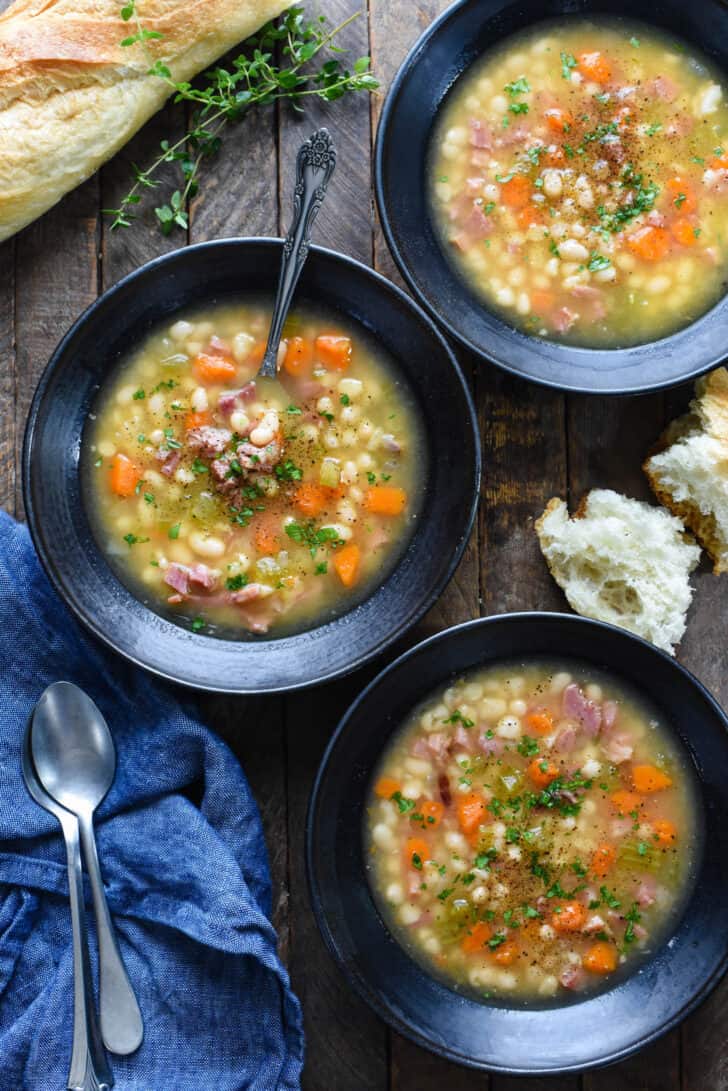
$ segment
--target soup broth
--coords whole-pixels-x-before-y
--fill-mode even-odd
[[[532,662],[484,667],[429,697],[404,724],[385,751],[372,782],[365,832],[372,890],[390,930],[412,956],[451,985],[477,995],[532,1001],[592,992],[656,948],[674,921],[688,885],[695,845],[694,803],[687,770],[658,712],[613,678],[581,664]]]
[[[534,335],[606,349],[648,342],[672,333],[698,318],[724,295],[728,262],[728,107],[723,76],[689,46],[646,26],[619,22],[574,20],[540,26],[507,40],[470,67],[448,97],[434,134],[430,180],[434,217],[447,253],[474,291],[509,322]]]
[[[280,384],[262,384],[254,378],[262,359],[270,316],[267,305],[220,305],[174,321],[145,339],[105,386],[83,442],[87,493],[98,536],[115,571],[143,601],[200,631],[231,637],[311,627],[351,607],[380,583],[406,546],[417,512],[423,477],[423,452],[413,400],[389,361],[365,338],[331,317],[302,311],[289,318],[279,354]]]

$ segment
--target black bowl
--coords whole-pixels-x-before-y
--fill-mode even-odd
[[[482,619],[445,631],[417,645],[384,670],[356,700],[340,724],[326,752],[315,783],[308,816],[306,840],[307,868],[313,907],[326,944],[356,992],[394,1029],[440,1055],[472,1067],[520,1075],[554,1075],[614,1062],[627,1056],[683,1020],[718,982],[728,964],[728,932],[715,924],[728,914],[728,880],[724,866],[728,844],[728,798],[724,790],[728,768],[728,719],[700,683],[668,656],[642,640],[614,627],[564,614],[523,613]],[[690,889],[680,919],[657,951],[605,991],[561,1006],[520,1007],[500,1001],[478,1002],[427,974],[392,937],[375,905],[366,876],[362,824],[371,774],[392,732],[427,693],[468,670],[491,662],[532,656],[576,658],[616,674],[645,695],[662,712],[679,739],[698,786],[696,802],[703,827]]]
[[[422,421],[427,460],[423,500],[412,536],[400,560],[382,583],[351,611],[308,631],[286,636],[236,641],[197,634],[145,607],[113,574],[95,540],[86,511],[79,471],[79,454],[84,423],[101,384],[119,360],[158,323],[183,308],[253,294],[275,292],[282,242],[271,239],[229,239],[186,248],[152,261],[114,286],[86,311],[58,346],[36,390],[26,430],[23,460],[24,497],[31,533],[39,556],[57,591],[90,631],[129,659],[160,675],[197,688],[225,692],[276,692],[312,685],[346,673],[377,654],[417,621],[442,591],[463,552],[473,521],[477,502],[480,462],[477,426],[471,396],[455,358],[431,321],[403,292],[359,262],[312,246],[296,297],[337,313],[377,339],[413,392]]]
[[[472,292],[443,251],[433,224],[427,187],[430,141],[435,118],[453,84],[469,65],[498,41],[539,21],[564,15],[602,14],[639,20],[670,32],[698,47],[728,73],[728,6],[720,0],[704,0],[688,6],[678,0],[608,0],[458,0],[428,27],[407,56],[388,93],[377,132],[375,159],[375,186],[379,212],[389,246],[402,273],[415,295],[441,324],[473,352],[511,372],[541,384],[575,392],[614,394],[638,393],[678,384],[719,365],[728,350],[728,296],[695,322],[671,336],[652,343],[614,350],[580,348],[529,336],[509,326]]]

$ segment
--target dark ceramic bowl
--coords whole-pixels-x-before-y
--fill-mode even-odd
[[[467,386],[450,349],[426,315],[401,290],[358,262],[315,246],[311,249],[296,299],[335,312],[376,339],[410,388],[422,420],[427,465],[421,508],[410,540],[400,560],[380,585],[351,611],[307,631],[289,636],[230,640],[195,633],[143,605],[114,575],[95,539],[87,513],[79,468],[79,454],[85,421],[99,389],[120,358],[162,320],[187,307],[269,292],[272,300],[278,274],[281,242],[273,239],[229,239],[183,249],[149,263],[113,287],[86,311],[58,346],[37,388],[27,425],[23,461],[24,498],[34,544],[52,583],[76,615],[93,633],[127,658],[162,676],[196,688],[240,693],[285,691],[319,683],[348,672],[377,654],[417,621],[443,590],[464,549],[474,518],[478,492],[480,460],[475,412]]]
[[[728,964],[728,931],[715,925],[728,915],[728,876],[724,865],[728,848],[728,719],[700,683],[666,654],[621,629],[572,616],[529,612],[482,619],[445,631],[419,644],[384,670],[356,700],[338,727],[325,754],[313,789],[306,834],[307,868],[314,911],[325,942],[355,991],[393,1028],[436,1053],[471,1067],[521,1075],[555,1075],[620,1061],[681,1021],[717,984]],[[480,1002],[450,988],[427,973],[392,937],[374,902],[367,879],[363,839],[363,816],[372,772],[391,735],[409,712],[430,692],[468,670],[493,661],[533,657],[578,659],[615,674],[640,691],[659,709],[678,738],[697,787],[698,843],[691,888],[672,932],[655,952],[603,992],[560,1006],[520,1007],[499,1001]]]
[[[415,295],[448,332],[481,357],[525,378],[547,386],[587,393],[620,394],[646,392],[688,380],[720,364],[728,351],[728,296],[688,327],[658,341],[629,348],[610,350],[581,348],[532,337],[509,326],[473,293],[443,251],[433,224],[428,191],[430,141],[436,117],[455,81],[478,57],[508,35],[553,17],[606,14],[611,18],[622,16],[664,29],[697,46],[722,69],[728,73],[728,6],[720,0],[704,0],[688,6],[678,0],[661,0],[657,4],[631,0],[458,0],[428,27],[407,56],[392,85],[383,108],[376,141],[375,180],[377,202],[387,242],[402,273]]]

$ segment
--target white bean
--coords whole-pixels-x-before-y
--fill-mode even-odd
[[[543,172],[543,189],[545,194],[551,198],[557,198],[562,194],[563,188],[562,176],[560,171],[551,169]]]
[[[412,925],[421,917],[421,911],[418,906],[411,904],[405,904],[401,906],[398,914],[399,920],[406,925]]]
[[[519,737],[521,733],[521,721],[517,716],[507,715],[500,719],[496,727],[496,733],[499,737],[509,739],[515,739]]]
[[[207,410],[208,406],[208,399],[206,390],[202,387],[197,387],[191,392],[190,402],[192,409],[196,412],[203,412]]]
[[[236,410],[231,414],[230,421],[231,425],[234,431],[240,435],[246,434],[250,424],[250,421],[247,415],[241,410]]]
[[[377,823],[372,830],[372,839],[377,846],[385,851],[392,850],[396,847],[396,839],[391,829],[384,823]]]
[[[562,259],[570,261],[584,262],[589,256],[589,252],[583,244],[574,239],[566,239],[559,244],[559,249]]]
[[[700,97],[698,110],[700,114],[705,115],[711,114],[716,112],[722,99],[722,87],[718,84],[710,84],[703,92]]]
[[[183,320],[177,320],[170,328],[169,332],[171,337],[175,340],[182,341],[191,335],[193,331],[193,327],[190,322]]]
[[[217,558],[222,556],[225,551],[225,546],[223,541],[213,536],[206,536],[200,532],[196,531],[189,536],[189,543],[194,552],[201,556],[212,558]]]
[[[342,378],[338,384],[338,390],[340,394],[346,394],[351,400],[358,397],[362,394],[363,385],[361,381],[357,379],[347,378]]]

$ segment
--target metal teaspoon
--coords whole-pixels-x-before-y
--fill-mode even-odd
[[[97,925],[99,952],[99,1001],[101,1034],[106,1047],[112,1052],[123,1055],[135,1052],[143,1039],[143,1024],[140,1010],[125,969],[115,936],[102,881],[93,826],[93,813],[106,795],[114,779],[116,758],[113,741],[107,725],[97,706],[79,687],[67,682],[56,682],[47,689],[36,706],[31,739],[32,755],[38,778],[47,792],[77,818],[91,886]]]

